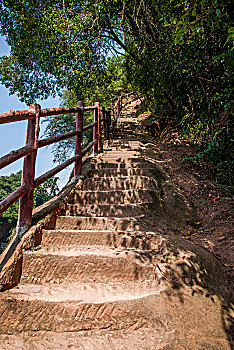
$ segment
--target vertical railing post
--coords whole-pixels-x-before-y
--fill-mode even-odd
[[[111,120],[111,109],[109,106],[107,116],[107,129],[108,139],[110,139],[110,134]]]
[[[76,130],[78,133],[75,138],[75,156],[79,156],[79,158],[75,161],[74,168],[74,176],[77,176],[81,174],[82,168],[82,151],[83,131],[83,120],[84,108],[84,104],[82,101],[78,101],[77,106],[79,109],[76,115]]]
[[[99,153],[102,148],[102,115],[100,110],[100,106],[99,105],[98,112],[99,112],[98,115],[98,133],[99,137],[98,141],[99,139],[98,145]]]
[[[95,108],[94,113],[94,122],[97,122],[97,124],[94,126],[93,131],[93,141],[95,140],[97,141],[93,147],[93,152],[94,154],[98,154],[98,137],[99,139],[98,134],[98,124],[99,107],[99,102],[95,102],[94,106],[98,108]]]
[[[107,124],[107,115],[108,111],[107,110],[106,112],[104,107],[102,107],[102,112],[103,126],[104,138],[105,140],[108,139]]]
[[[19,208],[17,228],[17,235],[23,234],[29,227],[32,223],[33,198],[34,186],[35,166],[37,151],[38,139],[40,127],[39,128],[40,114],[41,109],[40,105],[34,103],[30,105],[30,110],[35,114],[35,118],[28,121],[26,139],[26,146],[32,148],[32,153],[24,157],[23,164],[22,176],[21,180],[21,184],[25,186],[27,190],[26,194],[20,198],[19,203]]]

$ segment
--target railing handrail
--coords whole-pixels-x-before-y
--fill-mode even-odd
[[[30,110],[19,110],[15,111],[11,110],[6,112],[0,113],[0,124],[3,124],[18,121],[26,120],[35,118],[35,113],[29,109]],[[80,107],[64,107],[60,108],[53,108],[41,109],[40,116],[41,117],[42,117],[67,114],[74,113],[78,112],[80,109]],[[88,107],[83,107],[84,111],[90,111],[95,110],[98,108],[95,106],[86,106]]]
[[[20,199],[17,229],[19,235],[21,228],[23,231],[31,225],[32,220],[33,198],[33,190],[48,179],[56,174],[71,164],[75,162],[74,171],[74,176],[81,175],[82,158],[93,146],[93,153],[97,155],[102,147],[102,132],[105,139],[109,139],[110,135],[111,115],[110,117],[111,109],[105,110],[105,108],[100,109],[98,101],[92,106],[84,107],[83,102],[79,101],[76,107],[70,107],[41,109],[39,104],[31,104],[29,110],[17,111],[11,111],[0,113],[0,124],[24,120],[28,120],[26,140],[25,146],[6,155],[0,158],[0,169],[3,168],[17,160],[24,157],[21,185],[12,193],[0,202],[0,215],[4,212],[14,203]],[[49,145],[53,143],[67,139],[75,136],[75,155],[71,158],[35,179],[35,166],[37,150],[42,147]],[[53,136],[46,139],[38,140],[39,134],[39,123],[40,117],[68,114],[69,113],[76,113],[76,130],[71,131],[63,134]],[[93,141],[82,151],[82,141],[83,133],[89,129],[93,129]],[[83,124],[83,116],[85,111],[94,111],[94,122],[84,127]]]
[[[121,111],[123,107],[123,100],[124,98],[128,98],[129,96],[134,95],[135,100],[136,99],[140,97],[139,96],[137,92],[134,91],[129,93],[123,94],[121,95],[116,102],[113,111],[114,109],[114,123],[117,124],[117,121],[119,117]]]

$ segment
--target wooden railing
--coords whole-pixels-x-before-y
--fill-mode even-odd
[[[19,199],[19,207],[17,229],[18,234],[23,233],[32,223],[33,197],[33,192],[35,188],[74,162],[74,176],[80,175],[82,168],[82,159],[86,153],[93,148],[93,153],[98,154],[102,147],[103,139],[107,139],[110,137],[111,115],[112,108],[105,109],[100,107],[97,101],[94,106],[84,107],[83,102],[79,101],[77,107],[65,108],[59,108],[41,109],[40,105],[35,103],[30,105],[30,109],[22,111],[11,111],[0,114],[0,124],[2,124],[24,120],[28,120],[25,146],[6,155],[0,158],[0,169],[1,169],[21,158],[24,157],[21,184],[16,190],[0,202],[0,215],[4,212],[14,203]],[[35,169],[37,150],[42,147],[67,139],[75,136],[75,153],[73,157],[35,179]],[[76,129],[66,133],[50,137],[39,141],[39,133],[40,129],[39,124],[41,117],[67,114],[69,113],[76,113]],[[89,129],[93,129],[93,140],[86,148],[82,149],[83,133]],[[87,126],[83,126],[83,116],[86,111],[94,111],[94,122]],[[118,114],[115,106],[114,111],[114,115]]]
[[[123,107],[123,101],[124,99],[128,99],[131,95],[133,98],[133,100],[140,98],[140,97],[137,92],[129,92],[131,93],[123,94],[121,95],[116,102],[113,111],[114,111],[113,120],[116,125],[117,123],[117,121],[120,115],[120,113]]]

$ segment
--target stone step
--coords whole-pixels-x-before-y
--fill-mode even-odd
[[[112,135],[114,140],[119,139],[125,139],[129,141],[137,141],[138,139],[138,138],[134,131],[130,130],[123,129],[118,131],[113,131],[113,134]]]
[[[118,153],[127,152],[139,152],[139,148],[140,146],[136,147],[138,146],[120,145],[109,145],[109,146],[107,145],[104,149],[104,153],[114,152]],[[145,147],[143,146],[142,146],[140,147]]]
[[[150,243],[147,238],[147,234],[143,232],[138,231],[132,232],[123,231],[87,230],[43,230],[42,238],[41,247],[46,250],[64,250],[65,248],[85,246],[109,246],[115,248],[132,248],[144,250],[150,250]]]
[[[134,122],[130,123],[126,121],[125,121],[120,122],[122,123],[118,122],[118,129],[120,129],[116,132],[117,131],[113,131],[113,133],[118,135],[120,133],[129,133],[133,135],[136,134],[133,132],[137,129],[138,125],[138,124]]]
[[[137,161],[125,162],[120,162],[117,157],[116,159],[112,160],[112,161],[104,159],[102,163],[101,161],[95,164],[94,167],[96,169],[123,169],[136,168],[153,169],[153,164],[148,163],[150,162],[139,161],[135,160]]]
[[[120,124],[118,124],[118,129],[120,129],[116,132],[117,131],[113,131],[113,135],[117,136],[120,135],[126,134],[134,136],[136,135],[136,130],[138,126],[137,124],[133,123],[132,122],[130,126],[129,123],[123,122]]]
[[[147,254],[142,251],[138,251],[131,249],[126,250],[107,247],[82,247],[67,250],[53,251],[47,251],[43,249],[33,252],[28,251],[24,252],[23,259],[21,281],[22,284],[37,284],[54,283],[58,284],[62,283],[85,282],[95,282],[104,283],[126,281],[141,281],[147,279],[153,279],[154,271],[154,267],[150,261]]]
[[[121,162],[134,160],[140,160],[142,159],[142,155],[140,152],[136,153],[137,152],[132,153],[134,152],[124,151],[125,150],[118,152],[114,151],[106,152],[102,153],[97,159],[97,160],[101,159],[99,160],[105,159],[109,161],[110,160],[111,162],[111,159],[117,159],[121,161]]]
[[[99,217],[112,217],[116,218],[121,217],[138,217],[145,213],[143,212],[146,210],[148,211],[152,205],[152,203],[145,202],[147,203],[124,204],[95,204],[91,205],[73,204],[67,204],[66,213],[67,216],[78,216]]]
[[[0,328],[0,333],[10,334],[14,333],[47,331],[56,332],[74,332],[101,329],[117,330],[128,329],[137,325],[141,325],[156,326],[156,322],[153,312],[155,298],[164,288],[152,280],[139,282],[115,283],[106,285],[105,283],[73,283],[58,285],[42,285],[20,284],[18,288],[4,293],[0,298],[0,310],[4,317],[1,321]],[[148,307],[145,309],[146,302]],[[16,350],[17,346],[12,348]],[[54,349],[58,348],[54,345]]]
[[[111,162],[126,163],[130,163],[134,162],[145,161],[141,154],[135,155],[130,155],[129,152],[123,152],[119,153],[113,152],[109,152],[108,154],[104,154],[100,155],[97,159],[98,162],[108,162],[113,163]]]
[[[96,162],[108,162],[113,163],[111,162],[126,163],[138,163],[142,164],[146,163],[146,164],[151,162],[145,159],[145,154],[147,154],[147,150],[142,150],[141,155],[136,156],[132,156],[130,155],[126,152],[122,152],[122,154],[111,153],[107,155],[105,154],[100,155],[96,160],[98,161]]]
[[[123,140],[136,141],[140,138],[133,135],[128,132],[127,133],[115,134],[113,134],[112,139],[114,140],[118,140],[122,139]]]
[[[85,230],[103,230],[120,231],[125,230],[123,231],[128,231],[141,230],[144,225],[139,222],[144,219],[144,215],[134,218],[132,217],[119,218],[105,217],[90,217],[82,216],[78,217],[74,216],[57,216],[56,221],[55,229],[63,229],[72,230],[76,229]]]
[[[106,150],[106,148],[102,154],[103,157],[109,157],[113,156],[114,158],[121,157],[125,157],[123,156],[130,157],[134,157],[132,156],[139,157],[140,155],[139,148],[138,150],[124,149],[118,150],[114,150],[110,148],[111,149]]]
[[[99,161],[104,161],[102,160],[110,161],[110,163],[112,159],[116,161],[117,160],[122,163],[127,162],[133,162],[137,160],[140,161],[144,161],[144,159],[140,154],[136,155],[128,154],[130,153],[125,151],[120,153],[113,152],[113,153],[111,152],[107,154],[102,154],[96,159]]]
[[[126,168],[114,169],[110,169],[94,169],[89,172],[87,176],[89,177],[96,178],[105,177],[103,178],[116,177],[135,176],[141,176],[152,177],[152,173],[151,173],[149,168],[130,168],[124,169]]]
[[[116,177],[118,178],[106,177],[105,179],[101,178],[89,178],[85,180],[83,186],[82,190],[96,190],[100,191],[109,190],[123,190],[138,189],[151,190],[155,190],[157,189],[155,181],[152,178],[144,176],[127,176],[125,177]]]
[[[125,123],[129,125],[130,124],[134,124],[138,125],[138,117],[131,117],[125,116],[127,117],[121,117],[118,119],[118,123],[121,125],[123,123]]]
[[[137,140],[131,140],[133,141],[126,139],[127,140],[122,139],[120,140],[112,140],[108,141],[108,145],[110,146],[114,145],[113,146],[117,145],[123,147],[127,147],[131,146],[138,147],[143,144],[141,141]]]
[[[230,350],[230,344],[225,336],[218,337],[211,337],[203,325],[203,330],[199,332],[199,338],[197,330],[192,327],[194,336],[186,336],[183,332],[185,322],[182,320],[176,327],[181,332],[176,332],[171,329],[175,329],[175,325],[171,326],[170,324],[161,322],[153,323],[149,325],[145,318],[142,318],[142,322],[139,320],[128,329],[114,329],[114,326],[104,330],[94,329],[88,329],[72,332],[53,332],[49,331],[29,332],[11,332],[15,334],[0,334],[0,342],[2,345],[2,350],[15,350],[15,344],[17,344],[17,350],[29,350],[33,349],[60,350],[68,349],[77,350],[89,349],[96,350],[149,350],[164,349],[189,349],[194,350],[201,349],[224,350]],[[154,308],[151,313],[154,313],[154,319],[158,316],[160,308],[156,308],[154,304]],[[34,333],[32,337],[22,336],[26,333]],[[201,330],[201,326],[201,321],[196,328]],[[200,314],[195,318],[199,319]],[[173,314],[171,320],[173,323]]]
[[[88,204],[89,205],[98,203],[103,204],[125,204],[140,203],[138,204],[145,203],[152,203],[152,198],[150,195],[149,191],[141,189],[136,190],[134,189],[130,189],[128,190],[116,190],[96,191],[88,190],[84,191],[80,191],[75,192],[73,198],[70,196],[69,204],[77,204],[84,205]]]

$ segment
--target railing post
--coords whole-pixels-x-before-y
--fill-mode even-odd
[[[110,139],[110,134],[111,120],[111,109],[109,106],[107,116],[107,131],[108,139]]]
[[[102,117],[100,109],[100,106],[98,109],[99,114],[98,112],[98,126],[99,142],[99,153],[102,148]]]
[[[95,102],[94,106],[98,107],[96,109],[95,107],[94,114],[94,122],[96,122],[98,123],[94,126],[93,131],[93,141],[95,140],[97,141],[93,147],[93,152],[94,154],[98,154],[99,146],[99,141],[98,128],[99,112],[99,102]]]
[[[40,127],[39,129],[40,114],[41,108],[39,104],[34,103],[30,105],[30,110],[35,114],[35,118],[31,120],[28,120],[26,139],[26,147],[30,147],[34,150],[31,154],[24,157],[22,174],[21,184],[27,188],[27,193],[19,199],[19,208],[17,228],[17,235],[23,234],[29,227],[32,223],[33,198],[34,186],[35,166],[37,151],[38,139],[39,133]]]
[[[79,156],[79,159],[75,161],[74,168],[74,176],[77,176],[81,174],[82,169],[82,150],[83,130],[83,120],[84,108],[84,104],[82,101],[78,101],[77,103],[77,107],[81,109],[77,111],[76,118],[76,132],[78,132],[78,133],[75,138],[75,156]]]
[[[107,113],[109,112],[105,111],[105,109],[106,108],[102,107],[102,114],[103,124],[104,138],[105,140],[108,139],[107,124]]]

